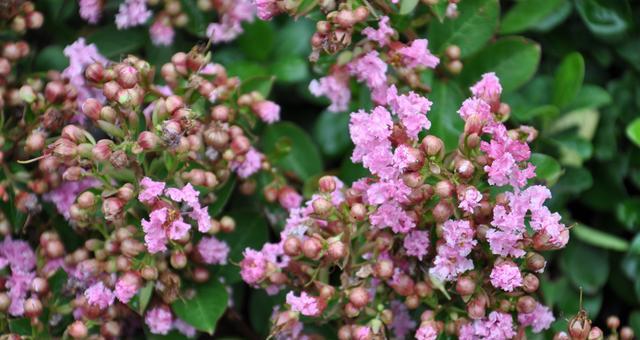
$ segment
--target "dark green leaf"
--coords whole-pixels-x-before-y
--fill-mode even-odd
[[[451,82],[434,81],[432,88],[432,93],[428,96],[433,103],[433,105],[428,115],[428,117],[432,124],[429,133],[442,138],[446,146],[447,150],[452,150],[456,148],[458,143],[458,138],[464,127],[464,122],[456,112],[461,104],[463,99],[463,95],[457,85]]]
[[[259,83],[267,83],[272,82],[273,76],[270,75],[266,67],[261,63],[239,60],[226,65],[228,74],[231,76],[238,76],[243,82],[242,87],[243,91],[245,87],[250,86],[245,84],[245,82],[250,82],[254,79],[259,79]],[[270,85],[268,88],[270,89]]]
[[[284,292],[280,292],[278,295],[270,296],[263,290],[254,290],[251,295],[249,303],[249,316],[251,324],[258,333],[264,336],[268,335],[270,327],[270,318],[273,312],[273,308],[284,301]]]
[[[499,4],[497,0],[468,0],[458,3],[459,17],[452,19],[447,19],[442,22],[433,22],[430,27],[428,37],[431,50],[437,53],[442,53],[449,45],[456,45],[460,47],[461,51],[461,57],[464,58],[480,50],[493,34],[498,24],[499,14]]]
[[[224,277],[227,283],[232,283],[240,281],[239,268],[238,264],[243,258],[242,252],[247,248],[260,249],[268,240],[268,226],[264,217],[255,212],[247,211],[231,212],[229,216],[233,217],[236,223],[236,232],[218,235],[218,237],[229,245],[230,249],[228,257],[229,264],[220,268],[217,275]]]
[[[227,181],[221,188],[217,189],[215,193],[216,199],[213,203],[208,206],[208,210],[210,215],[214,217],[220,214],[231,196],[233,192],[235,187],[236,181],[235,177],[228,179]]]
[[[640,198],[632,198],[631,199],[627,199],[618,204],[616,208],[616,216],[619,222],[623,224],[626,228],[633,231],[637,230],[640,225]]]
[[[566,56],[556,71],[553,87],[553,103],[558,107],[562,108],[572,102],[578,93],[582,85],[585,70],[584,59],[580,53],[575,52]]]
[[[181,0],[183,12],[187,15],[189,19],[185,28],[186,30],[195,35],[201,37],[206,37],[206,28],[207,22],[202,11],[197,7],[196,0]]]
[[[578,167],[566,167],[564,175],[560,177],[559,182],[551,189],[555,192],[562,193],[569,193],[576,194],[588,189],[593,185],[593,178],[588,170],[584,168]]]
[[[616,236],[604,232],[587,226],[582,224],[579,224],[572,228],[573,235],[578,239],[586,243],[600,248],[624,252],[629,249],[629,242]]]
[[[34,70],[38,71],[42,71],[55,70],[61,71],[66,68],[69,64],[67,57],[63,53],[63,48],[56,45],[45,47],[38,55],[35,60]]]
[[[224,286],[214,278],[203,284],[198,284],[186,289],[195,289],[195,295],[191,298],[181,298],[172,303],[171,307],[176,316],[201,331],[213,334],[215,330],[218,320],[227,308],[228,294]]]
[[[637,118],[631,122],[627,127],[626,130],[626,134],[629,139],[638,146],[640,147],[640,118]]]
[[[562,170],[560,165],[554,158],[547,155],[536,153],[531,154],[531,162],[536,168],[537,179],[544,179],[549,186],[552,186],[558,179],[562,175]]]
[[[136,50],[144,46],[147,36],[147,32],[140,28],[135,28],[124,30],[118,30],[115,25],[110,25],[99,29],[87,37],[87,42],[96,44],[100,53],[106,57],[112,59],[117,59],[125,54]]]
[[[465,63],[462,73],[460,77],[464,85],[469,85],[478,81],[483,73],[488,72],[495,72],[500,79],[505,92],[509,92],[514,90],[526,83],[536,72],[540,58],[540,46],[534,42],[525,38],[519,37],[507,37],[499,40],[489,45]]]
[[[362,178],[371,176],[371,173],[359,163],[355,165],[351,160],[350,154],[347,154],[343,160],[340,166],[338,177],[348,185]]]
[[[338,157],[344,154],[349,149],[352,144],[349,135],[348,127],[350,116],[348,113],[336,113],[325,111],[318,117],[313,128],[312,135],[323,155],[327,156],[331,158]]]
[[[242,83],[241,88],[241,93],[249,93],[253,91],[256,91],[260,93],[265,97],[268,97],[271,91],[275,79],[271,76],[257,76],[259,77],[254,77],[247,80]]]
[[[561,259],[564,270],[575,288],[582,288],[586,294],[593,294],[603,287],[607,280],[609,273],[609,269],[608,252],[602,249],[591,247],[579,242],[574,241],[569,244],[562,254]]]
[[[545,1],[531,0],[521,0],[516,3],[504,16],[500,24],[500,34],[510,34],[522,32],[535,25],[546,17],[554,13],[559,8],[564,5],[567,0],[549,0]]]
[[[285,170],[293,172],[303,180],[305,180],[322,171],[322,162],[320,154],[312,140],[306,132],[290,122],[281,122],[268,126],[265,130],[262,140],[263,150],[268,154],[277,153],[284,150],[278,150],[284,147],[289,149],[287,154],[280,158],[275,164]]]
[[[631,313],[629,317],[629,325],[633,330],[635,334],[640,334],[640,311],[635,310]]]
[[[625,34],[632,24],[630,8],[626,0],[575,0],[575,4],[582,19],[589,30],[597,36],[604,39],[619,39]]]
[[[567,108],[567,111],[586,108],[591,108],[595,109],[609,104],[612,100],[611,95],[604,89],[598,86],[589,84],[584,84],[580,89],[578,93],[570,104]]]
[[[8,320],[10,332],[18,334],[20,335],[31,336],[32,334],[32,329],[30,321],[28,318],[21,318],[15,319],[12,318],[8,319]]]
[[[244,33],[239,37],[237,41],[241,49],[247,57],[253,60],[260,61],[266,61],[270,55],[274,48],[275,34],[274,26],[272,22],[260,20],[256,20],[252,23],[244,25]]]
[[[310,44],[300,42],[308,42],[315,31],[315,23],[306,18],[301,18],[295,21],[288,21],[277,33],[277,38],[275,42],[274,54],[279,57],[288,56],[292,56],[307,57],[311,50]]]
[[[632,40],[627,40],[615,49],[619,55],[638,71],[640,71],[640,58],[637,56],[640,55],[640,37]]]
[[[551,14],[544,18],[533,26],[530,29],[541,32],[547,32],[553,29],[565,21],[569,16],[572,12],[573,7],[571,1],[563,1],[561,5],[557,8]]]
[[[63,269],[58,269],[48,280],[49,286],[51,291],[54,295],[55,296],[59,296],[63,290],[64,286],[67,282],[68,276],[65,270]]]
[[[579,290],[571,286],[566,276],[555,281],[545,280],[541,281],[541,286],[543,294],[545,300],[545,304],[557,306],[560,311],[561,315],[570,316],[576,315],[580,307],[580,297]],[[596,317],[601,307],[603,298],[601,293],[593,296],[588,295],[584,295],[582,301],[583,307],[589,315]],[[566,322],[563,328],[567,329]]]
[[[285,83],[293,83],[307,80],[309,76],[308,63],[303,57],[293,56],[284,57],[278,58],[271,68],[272,72],[276,78],[277,81]]]

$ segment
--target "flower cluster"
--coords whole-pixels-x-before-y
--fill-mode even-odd
[[[351,159],[369,170],[372,176],[360,179],[347,188],[335,177],[325,176],[318,181],[319,191],[301,209],[292,209],[279,243],[265,245],[260,251],[246,249],[240,266],[244,281],[272,293],[289,288],[284,309],[274,317],[274,333],[302,332],[300,321],[340,319],[342,325],[337,336],[341,339],[405,338],[412,332],[417,339],[436,339],[441,334],[454,334],[463,339],[510,339],[530,328],[534,333],[547,329],[555,319],[550,309],[536,300],[540,274],[545,270],[545,259],[537,252],[565,247],[569,231],[560,221],[560,216],[543,205],[552,194],[544,185],[530,185],[536,170],[528,161],[530,154],[528,144],[535,136],[535,130],[525,127],[509,131],[501,121],[509,107],[500,101],[502,88],[496,76],[490,72],[471,88],[472,97],[463,102],[459,112],[466,125],[458,146],[451,153],[437,136],[423,134],[431,126],[427,115],[432,101],[414,92],[402,94],[392,85],[385,89],[384,103],[367,112],[363,110],[352,113],[349,130],[355,146]],[[371,71],[362,73],[372,85],[376,79]],[[312,319],[299,319],[300,314]]]

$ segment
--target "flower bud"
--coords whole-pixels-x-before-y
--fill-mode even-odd
[[[553,340],[569,340],[571,339],[567,333],[563,332],[559,332],[554,335]]]
[[[463,178],[467,178],[467,179],[473,176],[474,170],[474,166],[469,160],[463,159],[458,159],[455,164],[455,169],[458,174]]]
[[[49,103],[53,103],[62,102],[65,96],[65,91],[63,82],[58,81],[53,81],[48,83],[45,87],[45,98]]]
[[[119,84],[115,81],[110,81],[106,83],[105,83],[103,87],[103,93],[105,97],[109,100],[114,101],[119,99],[118,96],[120,92],[121,88]]]
[[[455,186],[454,184],[447,180],[442,180],[437,183],[436,184],[434,190],[435,190],[435,194],[439,196],[441,198],[447,198],[452,196],[455,191]]]
[[[39,151],[43,149],[45,145],[45,135],[44,133],[40,131],[34,130],[27,138],[25,142],[25,150],[30,153],[37,151]]]
[[[343,242],[339,241],[337,241],[329,244],[328,249],[328,254],[330,259],[334,261],[341,259],[345,256],[346,256],[347,251],[346,246]]]
[[[322,244],[317,238],[309,237],[303,241],[302,246],[302,251],[305,257],[310,259],[315,260],[319,259],[322,251]]]
[[[200,267],[196,267],[193,272],[193,277],[194,281],[199,283],[203,283],[208,281],[210,277],[210,273],[209,272],[206,268]]]
[[[181,97],[180,97],[176,95],[172,95],[168,97],[167,97],[165,101],[165,105],[167,112],[172,113],[177,110],[184,107],[184,103]]]
[[[131,66],[126,65],[122,67],[117,71],[117,81],[120,86],[125,89],[129,89],[134,87],[138,81],[138,72],[135,68]]]
[[[291,257],[295,257],[299,255],[300,255],[302,243],[298,238],[293,236],[289,236],[285,241],[283,246],[285,254]]]
[[[467,310],[468,316],[472,319],[476,320],[481,319],[485,316],[485,304],[483,300],[476,298],[468,302],[467,306]]]
[[[106,219],[110,221],[116,220],[121,213],[124,207],[124,202],[120,199],[115,197],[111,197],[104,200],[102,207],[102,211]]]
[[[517,311],[520,313],[532,313],[535,309],[537,305],[537,302],[533,297],[529,296],[522,296],[517,300],[516,307]]]
[[[444,153],[444,144],[441,139],[437,137],[432,135],[428,135],[422,140],[421,145],[422,149],[427,156],[431,157],[436,156],[441,157]]]
[[[121,327],[119,323],[113,320],[111,320],[102,324],[100,328],[101,335],[102,335],[108,339],[116,339],[120,337],[121,333]]]
[[[319,215],[320,216],[325,216],[332,208],[333,207],[331,203],[327,200],[321,197],[316,199],[315,199],[312,204],[313,209],[315,214]]]
[[[369,300],[369,295],[366,289],[362,287],[357,287],[353,289],[352,289],[349,294],[349,299],[350,303],[354,305],[355,307],[359,309],[363,308],[368,304]]]
[[[526,263],[527,267],[530,271],[537,272],[545,268],[546,264],[546,261],[543,256],[537,253],[531,252],[527,254],[526,259]]]
[[[42,312],[43,308],[43,306],[40,300],[36,298],[32,297],[24,301],[24,315],[30,318],[34,318],[39,317]]]
[[[8,309],[11,304],[11,299],[7,293],[3,292],[1,293],[0,294],[0,312],[5,313]]]
[[[632,340],[634,337],[634,332],[630,327],[626,326],[620,330],[620,339],[623,340]]]
[[[117,191],[117,197],[126,202],[127,202],[134,198],[135,196],[134,188],[132,184],[131,183],[127,183],[120,187]]]
[[[82,105],[82,109],[83,113],[91,119],[96,120],[100,119],[100,112],[102,108],[102,105],[97,99],[93,98],[88,98]]]
[[[138,145],[144,150],[154,150],[160,145],[161,141],[160,137],[149,131],[144,131],[139,134],[137,141]]]
[[[100,111],[100,119],[110,123],[115,123],[117,116],[117,112],[110,106],[104,106]]]
[[[450,59],[454,60],[459,59],[461,54],[461,50],[459,46],[455,45],[448,45],[445,51],[445,55]]]
[[[394,264],[392,260],[388,259],[380,259],[375,263],[374,268],[374,272],[376,276],[377,277],[383,279],[387,279],[392,277],[394,272]]]
[[[320,191],[326,193],[330,193],[336,190],[336,182],[333,176],[324,176],[320,178],[318,182]]]
[[[463,296],[467,296],[472,295],[475,291],[476,285],[474,281],[474,280],[467,276],[460,276],[457,281],[456,284],[456,292],[461,295]]]
[[[235,221],[232,217],[228,216],[223,216],[220,220],[220,225],[222,232],[229,233],[234,231],[236,226]]]
[[[183,251],[175,251],[171,253],[170,262],[171,266],[176,269],[181,269],[185,267],[187,263],[187,258]]]
[[[593,327],[589,333],[587,340],[603,340],[604,338],[604,334],[600,328],[596,326],[597,327]]]
[[[104,66],[100,63],[95,62],[89,65],[85,70],[85,78],[92,82],[97,83],[99,83],[103,81],[104,77]]]
[[[356,203],[351,206],[350,213],[351,217],[358,221],[361,221],[365,219],[367,215],[367,210],[365,205],[361,203]]]
[[[451,74],[455,75],[460,74],[463,68],[463,63],[459,60],[453,60],[446,64],[447,71],[448,70]]]
[[[523,290],[528,293],[532,293],[536,291],[539,287],[539,280],[537,276],[533,274],[529,273],[524,276],[523,281]]]
[[[249,139],[245,136],[238,136],[233,138],[230,147],[231,145],[231,150],[237,155],[242,155],[246,153],[251,147],[251,143]]]
[[[75,339],[83,339],[87,337],[88,335],[88,328],[82,321],[78,320],[70,324],[67,329],[70,336]]]
[[[453,213],[453,209],[450,203],[443,201],[439,201],[434,207],[432,211],[433,216],[436,222],[441,223],[445,222]]]
[[[415,291],[418,296],[422,298],[430,296],[433,294],[433,289],[429,283],[425,282],[422,281],[415,284]]]
[[[64,247],[61,241],[59,240],[51,240],[46,244],[45,251],[45,255],[49,258],[53,259],[61,257],[64,253]]]
[[[156,280],[158,276],[158,272],[157,268],[149,266],[145,266],[141,271],[141,275],[144,279],[148,281],[152,281]]]
[[[39,277],[35,277],[31,283],[31,291],[41,296],[45,294],[49,291],[49,285],[47,280],[43,278]]]

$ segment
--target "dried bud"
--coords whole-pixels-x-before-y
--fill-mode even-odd
[[[573,318],[569,322],[568,329],[572,339],[577,340],[585,340],[588,336],[591,329],[591,322],[588,317],[586,311],[580,309],[580,312]]]
[[[121,199],[115,197],[111,197],[104,200],[102,207],[102,211],[105,217],[109,221],[113,221],[117,219],[122,212],[125,204]]]

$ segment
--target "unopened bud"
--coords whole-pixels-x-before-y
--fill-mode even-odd
[[[444,145],[443,141],[439,138],[431,135],[428,135],[422,140],[421,145],[422,149],[427,156],[431,157],[436,156],[440,156],[444,154]]]
[[[77,320],[68,326],[68,333],[72,338],[77,339],[83,339],[87,337],[88,335],[88,329],[86,325],[81,321]]]
[[[308,237],[310,238],[305,239],[302,245],[302,251],[305,256],[306,257],[310,259],[316,260],[320,257],[322,249],[322,243],[317,239],[313,237]]]
[[[357,287],[353,289],[352,289],[350,293],[349,294],[349,299],[350,303],[354,305],[355,307],[359,309],[363,308],[368,304],[369,300],[369,294],[367,290],[365,288],[361,287]]]
[[[336,182],[333,176],[324,176],[320,178],[318,182],[320,191],[326,193],[330,193],[336,190]]]

